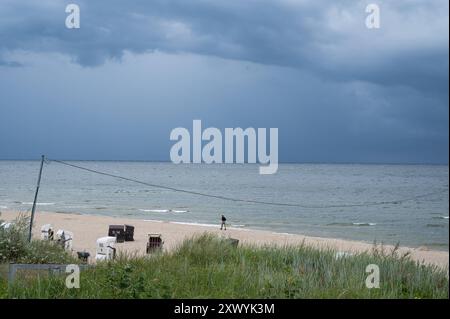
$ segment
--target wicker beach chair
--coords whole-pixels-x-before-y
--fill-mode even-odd
[[[146,250],[147,254],[154,252],[161,251],[163,247],[163,242],[161,234],[148,234],[148,239],[147,246]]]

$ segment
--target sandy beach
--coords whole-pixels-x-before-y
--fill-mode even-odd
[[[55,230],[62,229],[74,232],[73,251],[87,251],[95,257],[96,239],[108,235],[108,226],[114,224],[127,224],[135,226],[134,242],[116,243],[117,250],[140,254],[145,254],[148,233],[161,233],[164,241],[164,249],[170,250],[176,247],[185,239],[206,232],[228,237],[239,239],[241,244],[260,245],[297,245],[302,243],[319,248],[332,248],[342,252],[358,252],[369,251],[373,248],[373,244],[355,241],[305,236],[296,234],[277,233],[268,231],[233,228],[229,228],[225,231],[220,231],[219,224],[217,227],[145,220],[89,215],[43,212],[37,212],[35,218],[35,225],[33,231],[33,236],[39,239],[41,226],[45,224],[52,224]],[[403,253],[410,252],[413,259],[419,261],[444,267],[448,267],[449,259],[449,253],[444,251],[436,251],[418,248],[400,247],[399,252]],[[0,218],[7,221],[15,219],[19,213],[11,211],[3,211]],[[385,249],[392,250],[393,246],[385,245]]]

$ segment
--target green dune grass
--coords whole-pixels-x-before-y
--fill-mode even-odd
[[[10,298],[448,298],[448,281],[447,270],[414,262],[406,256],[400,256],[394,251],[388,254],[382,253],[380,249],[368,254],[339,257],[331,250],[318,250],[303,245],[295,247],[254,247],[246,246],[234,247],[227,241],[214,236],[205,234],[185,241],[180,247],[172,252],[162,253],[145,257],[121,255],[114,261],[100,263],[94,268],[81,273],[80,289],[68,289],[65,285],[65,277],[49,277],[45,276],[17,280],[9,289],[3,281],[0,296]],[[367,289],[365,282],[368,275],[365,271],[368,264],[377,264],[380,270],[380,288]]]

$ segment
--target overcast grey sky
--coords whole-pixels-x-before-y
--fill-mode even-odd
[[[38,158],[40,154],[63,159],[169,160],[171,129],[181,126],[191,128],[193,119],[201,119],[204,126],[224,127],[279,127],[279,157],[281,162],[370,162],[393,163],[448,163],[449,139],[449,85],[448,0],[347,1],[289,0],[204,0],[200,1],[178,0],[161,1],[77,0],[70,1],[52,0],[0,0],[0,159],[21,159]],[[65,6],[74,2],[81,7],[81,29],[66,29]],[[381,9],[381,29],[367,29],[365,7],[369,3],[378,3]]]

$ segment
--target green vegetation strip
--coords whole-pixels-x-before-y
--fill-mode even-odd
[[[337,257],[334,250],[320,250],[302,245],[294,247],[257,247],[245,246],[233,247],[229,241],[207,234],[186,241],[172,252],[159,253],[142,257],[124,254],[118,256],[117,260],[98,263],[95,268],[81,272],[79,289],[66,289],[64,276],[34,276],[18,279],[9,287],[0,271],[0,297],[5,298],[448,298],[448,270],[412,261],[408,256],[399,256],[396,250],[385,254],[382,249],[375,247],[373,252],[354,255]],[[56,252],[57,246],[35,240],[31,245],[40,248],[29,255],[25,254],[31,262],[73,262],[73,258],[62,251]],[[370,264],[377,264],[380,270],[380,288],[366,288],[366,267]],[[15,254],[16,259],[26,258]]]

